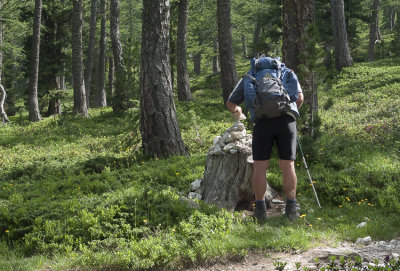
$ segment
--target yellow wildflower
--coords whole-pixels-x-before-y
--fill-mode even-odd
[[[5,233],[9,233],[9,230],[5,230]]]
[[[322,219],[318,217],[317,220],[321,221],[320,220]]]
[[[299,217],[302,218],[306,216],[306,214],[303,214]]]
[[[342,208],[344,206],[340,205],[339,204],[339,208]]]
[[[346,191],[347,189],[348,188],[343,188],[343,191]]]

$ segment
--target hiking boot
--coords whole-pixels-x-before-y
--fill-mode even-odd
[[[256,206],[255,210],[254,208],[254,214],[253,212],[252,218],[259,224],[265,224],[267,220],[266,206],[265,205],[263,206]]]
[[[285,209],[285,216],[290,219],[289,220],[293,222],[294,221],[300,217],[299,210],[299,209],[296,204],[286,204]]]

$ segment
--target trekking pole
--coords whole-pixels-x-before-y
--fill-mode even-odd
[[[319,201],[315,188],[313,184],[312,178],[307,165],[303,151],[298,137],[297,136],[297,140],[299,147],[300,151],[302,155],[303,162],[307,171],[310,182],[316,199],[318,204],[319,208],[322,208]]]

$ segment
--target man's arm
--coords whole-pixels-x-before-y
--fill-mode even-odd
[[[299,110],[302,105],[304,101],[304,96],[302,90],[302,89],[299,83],[298,84],[298,97],[296,101],[297,107]]]
[[[299,92],[298,95],[298,97],[296,101],[297,107],[299,110],[302,105],[304,101],[304,96],[302,92]]]
[[[226,107],[231,113],[232,117],[236,120],[240,120],[241,114],[242,116],[242,111],[241,107],[234,103],[228,100],[226,103]]]

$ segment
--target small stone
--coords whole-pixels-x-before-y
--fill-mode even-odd
[[[358,223],[357,228],[365,227],[367,223],[368,222],[363,222],[359,224]]]
[[[235,138],[230,134],[228,134],[225,139],[224,142],[227,143],[231,143],[235,141]]]
[[[276,199],[272,199],[272,203],[277,204],[284,204],[285,202],[281,200]]]
[[[221,138],[221,136],[216,136],[218,137],[215,137],[213,141],[213,145],[216,145],[219,141]]]
[[[200,188],[202,180],[198,179],[195,180],[195,181],[191,183],[191,191],[194,191]]]
[[[393,253],[392,252],[391,257],[397,261],[399,259],[400,255],[397,253]]]
[[[371,237],[369,236],[362,238],[358,238],[356,242],[357,245],[365,245],[363,246],[370,245],[372,242]]]
[[[232,154],[235,154],[239,151],[235,149],[231,149],[229,152]]]
[[[226,145],[223,149],[224,152],[228,152],[236,145],[234,143],[230,143]]]
[[[201,200],[202,199],[202,195],[194,192],[190,192],[188,196],[189,199],[197,199]]]
[[[312,271],[317,270],[317,267],[313,265],[309,265],[311,266],[308,266],[308,270]]]

